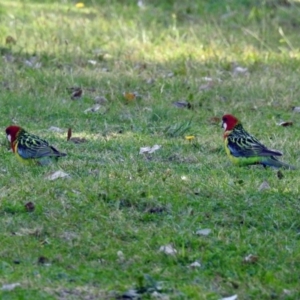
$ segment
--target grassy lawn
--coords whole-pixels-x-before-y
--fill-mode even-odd
[[[144,1],[139,7],[136,1],[87,1],[82,6],[73,1],[25,1],[3,0],[0,5],[0,35],[1,39],[0,76],[1,163],[0,172],[0,299],[205,299],[216,300],[236,295],[240,299],[300,299],[300,178],[299,171],[282,170],[279,177],[276,170],[259,167],[236,167],[229,162],[223,146],[222,114],[231,113],[240,118],[246,129],[269,147],[283,151],[283,162],[300,167],[300,114],[292,108],[300,105],[299,71],[300,67],[300,7],[298,1],[197,0]],[[3,130],[11,124],[17,124],[47,140],[68,155],[55,164],[44,167],[20,165],[10,150]],[[59,169],[70,176],[49,181],[46,177]],[[157,152],[140,154],[140,147],[161,145]],[[82,143],[67,140],[67,129],[72,127],[73,137],[84,139]],[[81,97],[74,97],[72,87],[83,90]],[[280,121],[292,121],[294,126],[277,126]],[[34,205],[33,211],[27,210],[29,201]],[[202,234],[201,229],[209,229],[208,235]],[[260,188],[263,182],[268,188]],[[166,245],[171,253],[166,253]]]

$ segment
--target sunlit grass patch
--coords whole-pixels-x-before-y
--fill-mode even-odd
[[[3,132],[1,139],[0,196],[1,233],[0,293],[2,297],[47,299],[116,298],[137,295],[142,298],[163,297],[174,299],[219,299],[237,294],[240,299],[298,299],[299,247],[299,171],[282,170],[282,174],[257,166],[241,168],[231,165],[223,148],[221,121],[222,114],[231,113],[239,117],[247,130],[269,147],[283,151],[283,160],[299,167],[299,113],[292,107],[299,106],[299,72],[298,5],[295,0],[289,4],[272,1],[257,3],[250,1],[179,1],[141,1],[144,3],[117,1],[73,1],[2,1],[0,8],[1,19],[0,34],[2,42],[0,63],[1,117]],[[43,168],[20,165],[8,148],[4,130],[9,124],[17,124],[47,140],[68,154],[57,163]],[[69,176],[48,180],[56,171],[65,172]],[[196,234],[203,229],[210,229],[208,236]],[[10,291],[3,285],[19,283]],[[277,126],[281,122],[293,122],[292,126]],[[172,254],[162,251],[168,246]]]

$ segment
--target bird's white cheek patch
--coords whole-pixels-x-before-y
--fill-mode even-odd
[[[7,136],[8,141],[11,142],[11,135],[9,133]]]
[[[227,124],[225,123],[223,123],[223,127],[226,132],[227,126]]]

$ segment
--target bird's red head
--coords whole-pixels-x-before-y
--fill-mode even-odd
[[[16,140],[17,136],[22,128],[18,126],[14,125],[10,125],[12,126],[7,127],[5,131],[7,136],[8,141],[13,145],[13,142]]]
[[[232,115],[228,114],[227,114],[222,117],[222,129],[223,127],[225,132],[226,131],[233,130],[233,129],[236,125],[240,123],[238,119]]]

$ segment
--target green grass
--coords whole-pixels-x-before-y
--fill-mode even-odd
[[[145,1],[145,8],[139,8],[134,1],[87,1],[84,8],[76,8],[72,1],[3,1],[0,5],[0,35],[2,43],[0,51],[1,125],[4,133],[1,138],[0,197],[0,289],[4,284],[21,283],[12,291],[0,291],[1,299],[116,299],[134,288],[142,299],[150,299],[154,290],[170,299],[216,299],[237,294],[240,299],[299,299],[300,247],[299,191],[300,181],[299,171],[282,171],[284,178],[278,179],[276,171],[257,167],[242,168],[232,165],[224,154],[221,124],[210,119],[230,112],[240,118],[245,128],[268,146],[284,152],[284,161],[299,167],[300,115],[292,111],[292,106],[300,106],[299,68],[300,64],[299,16],[300,10],[298,1],[287,3],[278,1]],[[4,131],[7,126],[14,123],[22,126],[27,130],[48,140],[60,150],[69,154],[57,164],[41,168],[20,165],[8,148]],[[97,112],[83,112],[94,105],[96,96],[106,97],[107,101]],[[68,173],[71,177],[50,181],[44,178],[57,169]],[[84,94],[80,100],[72,100],[67,89],[75,86],[83,88]],[[83,137],[88,141],[79,145],[67,141],[67,130],[71,126],[74,137]],[[139,154],[140,147],[156,145],[163,146],[153,154]],[[160,247],[170,244],[178,251],[174,256],[159,252]],[[234,76],[233,63],[248,68],[247,74]],[[191,109],[173,106],[175,101],[189,101]],[[24,64],[34,56],[41,66],[36,68]],[[259,258],[255,263],[245,263],[244,258],[251,253]],[[208,236],[198,236],[195,231],[206,228],[213,230]],[[135,92],[140,96],[128,102],[123,94]],[[203,77],[211,77],[214,83],[210,89],[202,89],[207,83]],[[30,201],[36,206],[34,212],[27,212],[24,205]],[[276,126],[281,120],[295,122],[291,127]],[[259,187],[266,180],[271,187],[260,192]],[[51,126],[63,128],[63,133],[48,131]],[[192,269],[189,264],[199,261],[202,267]],[[7,36],[12,36],[17,42],[5,44]],[[188,134],[196,137],[191,141],[184,139]]]

